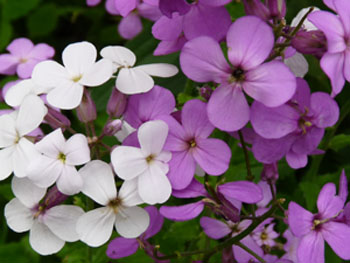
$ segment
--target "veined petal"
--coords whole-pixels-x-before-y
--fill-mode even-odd
[[[302,207],[293,201],[289,203],[288,212],[289,210],[288,223],[289,225],[291,230],[296,237],[301,237],[308,234],[311,231],[313,222],[312,223],[313,218],[313,214],[306,210]]]
[[[48,103],[55,107],[66,110],[74,109],[74,108],[78,107],[81,102],[83,95],[83,91],[84,89],[82,85],[78,83],[76,83],[71,80],[65,80],[60,82],[59,86],[57,86],[53,89],[47,94],[47,99]]]
[[[164,218],[159,212],[156,206],[148,206],[144,208],[148,213],[150,217],[150,224],[145,233],[144,234],[144,238],[147,239],[155,235],[160,231],[162,227],[164,222]]]
[[[14,194],[22,204],[29,208],[32,208],[39,203],[40,200],[45,196],[46,192],[46,188],[42,188],[35,185],[32,181],[27,178],[21,178],[13,177],[12,182],[12,190]]]
[[[141,147],[142,153],[143,151],[144,156],[154,155],[156,156],[160,154],[163,148],[166,139],[168,134],[168,126],[164,121],[158,120],[154,120],[156,121],[149,121],[141,125],[138,130],[138,137]]]
[[[64,153],[66,156],[66,164],[69,165],[81,165],[86,163],[90,161],[90,150],[88,144],[87,138],[82,134],[76,134],[67,140],[63,154]]]
[[[332,126],[338,121],[339,115],[339,108],[335,100],[334,100],[326,93],[320,92],[316,92],[311,95],[311,108],[315,114],[314,117],[315,118],[313,122],[317,127],[322,128],[324,128]]]
[[[336,188],[335,184],[331,183],[326,183],[322,188],[318,196],[317,203],[317,207],[323,219],[331,218],[337,215],[343,207],[344,204],[342,200],[339,196],[336,196]]]
[[[13,198],[10,202],[6,204],[4,211],[5,219],[6,217],[7,224],[13,231],[18,232],[24,232],[29,230],[32,226],[34,221],[33,219],[33,215],[31,210],[20,202],[18,198]]]
[[[18,135],[17,135],[15,119],[10,116],[12,115],[7,114],[0,116],[0,148],[7,147],[14,145]]]
[[[199,201],[197,202],[188,204],[180,206],[163,206],[160,208],[160,212],[164,217],[174,221],[187,221],[197,217],[203,210],[204,209],[204,205],[203,201]]]
[[[111,161],[115,172],[117,176],[125,180],[130,180],[144,173],[148,169],[148,165],[146,159],[146,157],[139,148],[128,146],[118,146],[112,151],[111,156]]]
[[[16,146],[11,146],[0,150],[0,180],[3,180],[10,176],[13,171],[13,163],[12,158],[14,150],[15,152]]]
[[[35,160],[36,157],[37,159],[40,155],[36,149],[35,148],[34,144],[27,139],[25,138],[21,138],[16,147],[13,153],[12,159],[13,165],[13,169],[15,176],[19,177],[23,177],[27,176],[27,169],[31,161]]]
[[[80,207],[71,205],[59,205],[51,208],[45,213],[44,218],[44,222],[53,233],[60,238],[65,241],[73,242],[79,240],[79,237],[76,231],[76,223],[79,217],[83,215],[84,211]]]
[[[153,76],[166,78],[167,77],[171,77],[177,74],[178,72],[178,68],[175,66],[170,64],[164,63],[155,63],[153,64],[148,64],[135,67],[134,69],[139,69],[143,71],[147,74]]]
[[[324,249],[324,240],[321,233],[320,232],[312,231],[312,232],[308,234],[301,238],[297,251],[298,262],[301,263],[323,263],[325,262]]]
[[[113,66],[111,61],[107,59],[102,59],[97,62],[93,64],[90,68],[86,69],[79,83],[85,86],[92,87],[98,86],[106,82],[112,77],[113,71]]]
[[[144,232],[145,232],[148,227],[150,223],[150,218],[147,212],[142,208],[136,206],[132,207],[122,207],[116,215],[115,226],[118,233],[122,236],[126,238],[135,238],[139,236]]]
[[[122,205],[126,207],[130,207],[138,205],[143,203],[143,201],[139,195],[137,185],[138,187],[138,179],[134,178],[136,179],[125,181],[124,181],[119,191],[118,196],[122,201]]]
[[[122,68],[119,72],[119,73],[116,80],[116,85],[117,89],[123,93],[128,95],[148,92],[148,91],[152,89],[154,85],[154,82],[152,78],[142,70],[137,68]]]
[[[83,180],[80,174],[79,174],[74,166],[66,165],[64,165],[61,173],[58,179],[57,180],[57,186],[60,192],[67,195],[72,195],[76,194],[80,192],[83,186]]]
[[[261,188],[257,185],[251,182],[245,181],[237,181],[235,182],[231,182],[218,186],[219,191],[225,196],[238,200],[245,203],[256,203],[262,200],[263,198],[263,194]]]
[[[331,221],[327,223],[325,223],[322,227],[322,235],[323,237],[331,247],[336,254],[340,257],[345,260],[349,260],[350,258],[350,251],[348,248],[347,250],[350,240],[350,228],[348,225],[341,223]]]
[[[80,174],[83,180],[83,186],[81,191],[88,196],[101,205],[106,206],[110,200],[114,200],[117,196],[117,192],[113,173],[111,167],[106,163],[102,161],[98,160],[93,160],[85,165],[84,167],[79,170],[79,174]]]
[[[203,229],[203,230],[208,237],[215,239],[219,239],[224,237],[230,233],[231,233],[232,230],[228,227],[228,225],[219,220],[204,216],[200,220],[200,224]]]
[[[322,69],[330,79],[332,87],[332,94],[331,94],[333,97],[341,92],[345,84],[344,72],[343,72],[345,61],[345,56],[343,52],[338,52],[340,53],[328,53],[324,54],[320,62],[320,65]]]
[[[119,67],[122,66],[127,66],[131,67],[135,64],[136,60],[136,57],[134,53],[130,50],[122,46],[108,46],[104,48],[103,48],[100,53],[103,58],[109,59]]]
[[[272,29],[261,19],[255,16],[248,16],[237,19],[230,27],[227,34],[227,44],[229,48],[228,54],[230,62],[235,66],[240,67],[244,70],[250,70],[261,64],[269,55],[274,45],[274,37]]]
[[[102,207],[90,211],[80,216],[76,224],[76,230],[80,238],[80,240],[93,247],[97,247],[102,245],[107,242],[111,235],[113,230],[113,226],[116,219],[115,215],[111,209],[107,207]]]

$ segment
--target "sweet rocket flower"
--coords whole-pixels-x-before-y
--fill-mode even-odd
[[[143,201],[148,204],[163,203],[168,200],[171,194],[171,185],[166,175],[169,169],[168,164],[167,164],[171,158],[171,153],[163,150],[164,143],[168,135],[168,127],[165,122],[159,120],[147,122],[140,126],[137,134],[141,148],[129,146],[119,146],[114,149],[111,154],[111,161],[116,174],[121,178],[128,181],[132,180],[137,182],[138,190],[140,196]]]
[[[78,219],[76,229],[81,240],[90,246],[95,247],[99,246],[107,242],[111,235],[114,226],[120,235],[127,238],[136,238],[146,230],[150,222],[150,218],[147,212],[143,209],[135,205],[143,203],[137,192],[137,185],[132,181],[125,181],[118,193],[117,191],[113,173],[111,168],[108,164],[98,160],[94,160],[83,167],[79,171],[84,180],[82,192],[102,206],[93,210],[87,212]]]
[[[88,42],[78,42],[69,45],[65,48],[62,54],[62,59],[64,66],[54,61],[44,61],[40,63],[34,68],[32,76],[33,81],[39,85],[45,87],[52,88],[47,95],[47,100],[51,105],[61,109],[72,109],[77,107],[81,102],[83,95],[84,86],[92,87],[101,85],[102,84],[109,80],[112,75],[112,64],[109,60],[103,59],[96,62],[97,52],[95,46]]]
[[[328,94],[321,92],[316,92],[310,95],[310,90],[306,81],[298,77],[297,82],[298,88],[296,93],[292,99],[287,103],[281,106],[273,108],[269,108],[258,102],[253,102],[251,113],[251,122],[255,131],[259,136],[254,139],[252,150],[258,161],[265,163],[273,163],[285,156],[288,163],[291,167],[296,169],[307,165],[307,155],[312,154],[316,149],[323,136],[325,128],[332,126],[337,122],[339,115],[339,109],[337,104]]]
[[[50,193],[46,197],[43,202],[39,202],[46,195],[46,188],[39,188],[26,178],[20,178],[13,177],[12,184],[12,189],[16,197],[9,202],[5,207],[5,217],[10,228],[16,232],[25,232],[29,230],[29,241],[32,248],[38,253],[42,255],[48,255],[56,253],[64,247],[65,241],[72,242],[77,241],[79,238],[75,230],[77,220],[84,212],[80,207],[69,205],[52,205],[56,200],[49,198]]]
[[[136,61],[136,57],[134,53],[130,50],[124,47],[120,46],[109,46],[101,49],[101,56],[113,62],[115,71],[119,70],[118,75],[116,81],[116,88],[120,91],[125,94],[132,94],[143,93],[148,91],[152,89],[154,85],[154,81],[151,76],[164,77],[170,77],[176,75],[178,71],[177,67],[169,64],[161,63],[150,64],[139,66],[133,67]]]
[[[311,262],[320,263],[324,263],[324,241],[326,241],[337,255],[344,260],[350,260],[350,251],[349,247],[350,241],[350,228],[348,225],[334,221],[344,207],[344,202],[341,197],[336,195],[336,186],[332,183],[328,183],[321,188],[317,201],[318,214],[313,214],[303,208],[294,202],[290,202],[288,210],[289,212],[288,221],[291,231],[297,237],[301,239],[297,251],[298,263],[307,263]]]
[[[284,250],[287,252],[283,255],[283,258],[290,260],[293,262],[298,262],[297,255],[297,250],[300,240],[300,239],[293,235],[290,229],[288,229],[284,232],[283,237],[288,240],[284,246]]]
[[[36,158],[38,154],[32,142],[28,139],[31,132],[38,128],[47,112],[47,108],[44,106],[42,101],[36,96],[30,95],[32,96],[27,96],[18,110],[11,113],[0,116],[0,148],[2,148],[0,151],[0,180],[7,178],[13,171],[16,177],[26,177],[26,170],[32,158]]]
[[[308,18],[312,23],[326,35],[328,47],[327,53],[324,54],[320,62],[321,67],[326,74],[330,79],[332,87],[332,96],[335,96],[340,93],[345,83],[345,80],[350,81],[350,48],[348,43],[350,36],[350,28],[349,24],[350,8],[349,4],[347,0],[335,0],[337,1],[324,0],[324,3],[336,12],[338,16],[326,11],[318,11],[310,14]]]
[[[224,141],[217,139],[208,137],[214,129],[214,126],[209,122],[206,111],[206,104],[199,100],[189,100],[183,107],[181,114],[181,124],[169,115],[163,117],[169,127],[169,134],[165,146],[166,149],[172,152],[172,158],[169,163],[169,171],[168,176],[173,188],[178,190],[186,188],[191,182],[195,173],[196,164],[198,164],[204,171],[210,175],[222,175],[228,168],[231,155],[231,150]]]
[[[0,74],[11,75],[16,74],[21,78],[29,78],[36,64],[44,60],[52,58],[54,56],[55,50],[50,46],[46,44],[42,43],[35,45],[32,42],[32,41],[26,38],[19,38],[12,41],[7,48],[10,54],[4,54],[0,55]]]
[[[272,50],[274,43],[274,36],[272,30],[264,21],[257,17],[251,16],[248,16],[237,19],[231,26],[227,34],[228,56],[233,68],[230,67],[222,53],[220,46],[214,39],[207,37],[200,37],[187,42],[182,51],[180,57],[180,61],[181,67],[186,76],[195,81],[202,82],[207,82],[211,81],[222,84],[212,93],[207,106],[208,117],[211,123],[218,128],[227,131],[233,131],[238,130],[245,126],[250,118],[250,111],[249,106],[244,95],[243,90],[256,100],[268,107],[276,107],[283,104],[291,98],[295,92],[296,84],[295,77],[283,63],[278,61],[274,61],[263,63]]]
[[[276,239],[279,235],[279,234],[273,230],[273,228],[275,224],[270,224],[267,226],[261,226],[254,230],[252,237],[256,243],[260,246],[264,246],[263,245],[271,248],[271,247],[275,246],[276,242],[273,240]]]
[[[27,173],[28,177],[37,185],[40,187],[48,187],[57,182],[58,190],[67,195],[72,195],[80,192],[83,182],[81,176],[76,169],[75,166],[84,164],[90,161],[90,151],[86,137],[81,134],[75,134],[66,141],[60,128],[59,128],[44,137],[42,140],[35,144],[36,150],[42,154],[32,160],[28,168]]]

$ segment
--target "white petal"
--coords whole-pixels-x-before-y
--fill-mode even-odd
[[[167,177],[162,169],[155,162],[151,165],[150,165],[148,170],[139,177],[138,182],[138,187],[140,196],[145,203],[152,205],[158,203],[162,203],[166,202],[169,198],[172,190],[171,185]]]
[[[122,122],[122,126],[121,130],[117,132],[114,136],[118,139],[119,142],[123,142],[126,137],[133,132],[137,130],[131,126],[130,125],[130,124],[123,120]]]
[[[41,156],[35,148],[34,144],[25,138],[21,138],[17,145],[16,146],[12,157],[14,174],[18,177],[24,177],[27,175],[26,172],[30,162]]]
[[[124,182],[121,187],[119,192],[118,196],[122,201],[122,205],[128,207],[135,206],[143,203],[143,201],[140,196],[139,196],[137,187],[138,183],[138,181],[136,178],[132,180],[124,181]]]
[[[166,163],[170,161],[172,157],[172,156],[171,152],[167,151],[163,151],[159,153],[160,154],[156,156],[155,159],[162,162]]]
[[[24,205],[17,198],[13,198],[10,202],[6,204],[4,214],[5,212],[5,217],[7,221],[8,226],[14,231],[17,232],[23,232],[27,231],[32,227],[33,223],[33,215],[30,209]]]
[[[38,127],[42,122],[44,118],[47,113],[47,109],[42,100],[36,95],[30,94],[25,97],[19,109],[18,115],[16,121],[16,127],[18,132],[20,136],[24,136]]]
[[[152,89],[154,85],[154,82],[152,78],[142,70],[133,68],[122,68],[119,73],[117,77],[116,84],[117,89],[121,92],[129,95],[148,92],[148,91]]]
[[[79,236],[80,240],[93,247],[97,247],[102,245],[108,241],[112,233],[113,227],[115,220],[115,215],[111,209],[107,207],[101,207],[88,212],[81,216],[78,220],[76,229]]]
[[[66,156],[66,164],[71,165],[81,165],[86,163],[90,161],[90,150],[88,144],[87,138],[82,134],[75,134],[67,140],[64,152],[63,152]]]
[[[57,186],[60,192],[67,195],[72,195],[76,194],[80,192],[83,186],[83,181],[80,174],[79,174],[74,166],[64,165],[62,172],[60,176],[57,181]]]
[[[124,47],[120,46],[108,46],[104,48],[103,48],[100,53],[103,58],[109,59],[119,67],[122,66],[126,66],[131,67],[135,64],[136,60],[136,56],[135,55],[132,51]]]
[[[20,200],[22,204],[29,208],[32,208],[39,203],[40,200],[45,196],[46,192],[46,188],[42,188],[35,185],[32,181],[27,178],[21,178],[13,177],[12,180],[12,190],[15,196]]]
[[[79,82],[81,84],[85,86],[92,87],[98,86],[106,82],[112,77],[113,73],[113,66],[111,61],[106,59],[102,59],[95,63],[84,73],[84,74],[82,78]]]
[[[65,243],[62,239],[59,238],[54,234],[52,232],[47,226],[41,223],[37,220],[35,220],[33,225],[30,231],[29,237],[29,241],[32,248],[37,252],[42,255],[48,255],[56,253],[62,249]]]
[[[7,114],[5,115],[0,116],[0,147],[7,147],[13,145],[14,145],[15,142],[17,138],[17,134],[15,126],[15,119],[10,116],[12,115]]]
[[[59,128],[45,136],[42,140],[35,144],[36,149],[40,152],[51,158],[56,159],[58,158],[59,153],[63,153],[65,146],[66,142],[61,129]]]
[[[11,87],[10,87],[5,96],[5,102],[9,105],[13,107],[19,106],[22,102],[25,97],[29,94],[33,94],[34,93],[34,89],[35,83],[30,79],[25,79],[27,80],[23,80]]]
[[[83,180],[83,185],[82,192],[86,195],[91,198],[98,203],[102,205],[108,205],[109,201],[116,198],[117,194],[115,182],[113,173],[111,167],[106,163],[102,161],[98,160],[93,160],[80,169],[79,172]]]
[[[63,66],[58,63],[54,61],[44,61],[37,64],[33,70],[32,76],[32,80],[39,85],[45,87],[49,88],[54,87],[60,83],[61,81],[68,80],[70,77],[67,71]]]
[[[170,64],[162,63],[157,63],[153,64],[150,64],[138,66],[133,69],[139,69],[143,71],[147,74],[152,76],[161,77],[171,77],[177,74],[178,72],[178,68],[175,66]]]
[[[118,146],[112,151],[111,156],[111,161],[115,172],[116,172],[117,176],[125,180],[130,180],[138,176],[146,171],[148,166],[145,157],[139,148],[128,146]]]
[[[13,171],[13,164],[12,159],[13,153],[16,148],[15,146],[13,146],[0,150],[0,180],[3,180],[10,176]]]
[[[51,208],[47,210],[44,216],[44,222],[52,232],[60,238],[65,241],[73,242],[79,240],[79,237],[76,231],[76,223],[79,217],[83,215],[84,211],[80,207],[71,205],[60,205]]]
[[[115,226],[118,233],[122,236],[126,238],[135,238],[142,234],[149,226],[150,220],[148,213],[144,209],[134,206],[136,207],[120,208],[120,212],[116,215],[116,219]]]
[[[138,137],[141,147],[141,149],[146,157],[152,154],[156,156],[161,152],[168,134],[168,126],[164,121],[158,120],[154,120],[156,121],[149,121],[141,125],[138,130]]]
[[[72,78],[76,77],[81,76],[90,69],[91,66],[95,63],[97,55],[96,49],[94,45],[88,42],[84,41],[85,42],[79,42],[68,45],[62,52],[62,60],[64,65]]]
[[[66,110],[74,109],[80,105],[83,95],[83,87],[81,84],[74,82],[70,80],[65,80],[67,81],[62,81],[59,86],[56,87],[48,93],[47,98],[48,103],[55,107]]]
[[[299,23],[301,20],[306,14],[310,9],[310,7],[305,8],[301,9],[294,19],[293,19],[291,23],[291,27],[296,27]],[[313,25],[308,19],[305,19],[304,23],[302,28],[306,30],[306,31],[317,30],[319,29]],[[314,8],[312,12],[319,11],[320,9],[316,7],[312,7]]]
[[[309,68],[307,60],[304,57],[301,53],[296,52],[296,54],[284,60],[285,63],[294,74],[296,77],[300,77],[303,78],[307,73]]]

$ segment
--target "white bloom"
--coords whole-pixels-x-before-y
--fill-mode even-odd
[[[304,56],[301,53],[297,52],[294,55],[288,58],[284,59],[284,62],[294,74],[296,77],[300,77],[302,78],[307,74],[309,67],[308,63]]]
[[[78,220],[76,229],[82,241],[86,243],[90,246],[97,247],[107,242],[112,233],[114,225],[119,234],[126,238],[136,238],[146,230],[149,225],[150,219],[148,213],[143,209],[135,205],[143,203],[137,192],[136,183],[132,181],[128,181],[124,182],[118,194],[117,192],[115,182],[112,170],[108,164],[98,160],[94,160],[83,167],[79,172],[82,176],[84,180],[83,193],[88,196],[99,204],[104,206],[90,211],[81,216]]]
[[[134,67],[136,61],[136,57],[134,53],[130,50],[124,47],[120,46],[109,46],[101,49],[101,56],[112,61],[114,64],[114,68],[116,72],[119,68],[119,72],[116,81],[116,88],[120,91],[125,94],[134,94],[143,93],[147,92],[153,88],[154,82],[151,76],[162,77],[170,77],[176,75],[178,72],[178,68],[170,64],[163,63],[159,63],[143,65]]]
[[[138,184],[138,191],[143,201],[149,204],[162,203],[168,200],[171,194],[171,185],[166,175],[169,171],[169,167],[167,163],[171,158],[171,153],[167,151],[162,151],[166,139],[168,134],[168,126],[164,121],[158,120],[143,123],[138,130],[138,139],[140,143],[141,149],[139,148],[128,146],[119,146],[112,151],[111,160],[115,171],[118,176],[125,180],[131,180],[136,179]]]
[[[291,23],[291,27],[296,27],[299,23],[301,20],[306,14],[310,9],[312,7],[309,7],[301,9],[294,19],[293,19]],[[313,25],[315,24],[313,24],[306,18],[304,22],[303,21],[302,29],[304,29],[307,31],[318,30],[318,28]],[[315,6],[312,12],[319,11],[321,10]]]
[[[28,140],[25,136],[37,128],[41,123],[47,112],[47,109],[39,97],[31,95],[26,97],[18,111],[14,111],[13,113],[0,116],[0,148],[4,148],[0,150],[0,180],[7,178],[13,171],[16,177],[25,177],[27,167],[31,159],[37,157],[37,152],[32,142]]]
[[[114,135],[118,140],[119,142],[123,142],[125,138],[129,136],[129,135],[135,131],[137,130],[134,128],[128,123],[124,120],[122,120],[122,125],[121,130],[114,134],[116,135]]]
[[[88,42],[79,42],[68,45],[64,50],[62,54],[62,59],[64,66],[54,61],[44,61],[37,64],[32,73],[32,79],[39,85],[53,88],[48,92],[47,99],[51,105],[61,109],[72,109],[77,107],[81,102],[83,95],[84,86],[95,87],[93,86],[98,86],[109,80],[113,73],[113,68],[112,64],[109,60],[103,59],[96,62],[97,52],[95,46]]]
[[[42,154],[30,163],[27,173],[29,178],[36,184],[41,187],[49,187],[57,181],[57,188],[63,193],[67,195],[72,195],[80,192],[83,183],[82,178],[74,166],[84,164],[90,161],[90,151],[86,137],[81,134],[75,134],[66,141],[60,128],[59,128],[44,137],[40,142],[36,143],[35,148]]]
[[[16,232],[25,232],[29,230],[29,241],[32,248],[41,255],[48,255],[58,252],[64,245],[66,241],[73,242],[78,240],[79,238],[75,230],[76,225],[76,221],[84,212],[80,207],[69,205],[60,205],[52,207],[46,207],[46,202],[40,204],[39,201],[46,195],[46,188],[40,188],[31,183],[31,181],[25,178],[18,178],[14,177],[12,181],[12,188],[16,198],[12,199],[5,207],[5,217],[10,228]]]

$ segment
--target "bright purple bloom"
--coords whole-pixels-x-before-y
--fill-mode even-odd
[[[190,100],[183,107],[181,117],[182,125],[173,118],[169,116],[163,119],[169,125],[169,134],[164,148],[172,152],[172,158],[169,163],[169,170],[168,177],[172,185],[173,189],[185,189],[191,182],[195,173],[196,164],[198,164],[204,171],[210,175],[222,175],[228,168],[231,155],[231,150],[224,141],[217,139],[207,137],[214,131],[214,126],[209,122],[206,111],[206,104],[199,100]]]
[[[254,140],[252,149],[255,157],[258,161],[265,163],[273,163],[285,156],[288,163],[292,168],[296,169],[306,166],[307,162],[307,155],[314,154],[317,147],[323,137],[325,128],[332,126],[337,122],[339,115],[339,109],[337,103],[327,94],[323,92],[316,92],[310,95],[310,90],[306,81],[298,77],[297,82],[298,86],[297,91],[293,98],[287,103],[278,107],[273,108],[269,108],[258,102],[253,103],[251,111],[251,122],[254,129],[258,136]]]
[[[350,260],[350,227],[344,223],[336,222],[335,220],[341,212],[344,206],[344,201],[340,196],[336,195],[336,186],[332,183],[327,183],[320,191],[317,202],[318,214],[313,214],[306,210],[294,202],[289,202],[289,213],[288,220],[291,231],[297,237],[301,239],[297,251],[298,263],[324,263],[324,241],[326,241],[337,255],[341,258],[346,260]]]
[[[21,78],[28,78],[31,76],[34,66],[38,63],[42,61],[54,57],[55,50],[50,46],[46,44],[42,43],[35,45],[32,42],[32,41],[26,38],[19,38],[14,40],[8,45],[7,50],[11,54],[4,54],[0,55],[0,74],[8,75],[12,75],[16,73]]]
[[[326,11],[319,11],[311,13],[308,18],[316,27],[323,31],[327,39],[328,47],[328,51],[323,56],[320,63],[321,67],[328,77],[330,78],[332,86],[332,97],[340,93],[345,83],[345,80],[350,81],[350,48],[349,44],[350,34],[350,6],[348,0],[337,0],[335,1],[327,0],[323,2],[336,12],[338,16]]]
[[[214,39],[207,37],[200,37],[187,42],[182,50],[180,57],[180,61],[181,67],[186,76],[195,81],[200,82],[207,82],[211,81],[222,84],[213,92],[210,98],[207,109],[209,119],[212,124],[220,129],[227,131],[233,131],[238,130],[245,126],[250,118],[250,111],[248,103],[243,92],[244,91],[256,100],[268,107],[277,107],[288,101],[294,94],[296,86],[296,81],[292,72],[282,62],[274,61],[263,63],[267,58],[271,52],[274,44],[274,36],[272,30],[264,21],[257,17],[253,16],[247,16],[238,19],[232,24],[227,34],[228,56],[233,68],[230,67],[225,58],[219,45]]]

